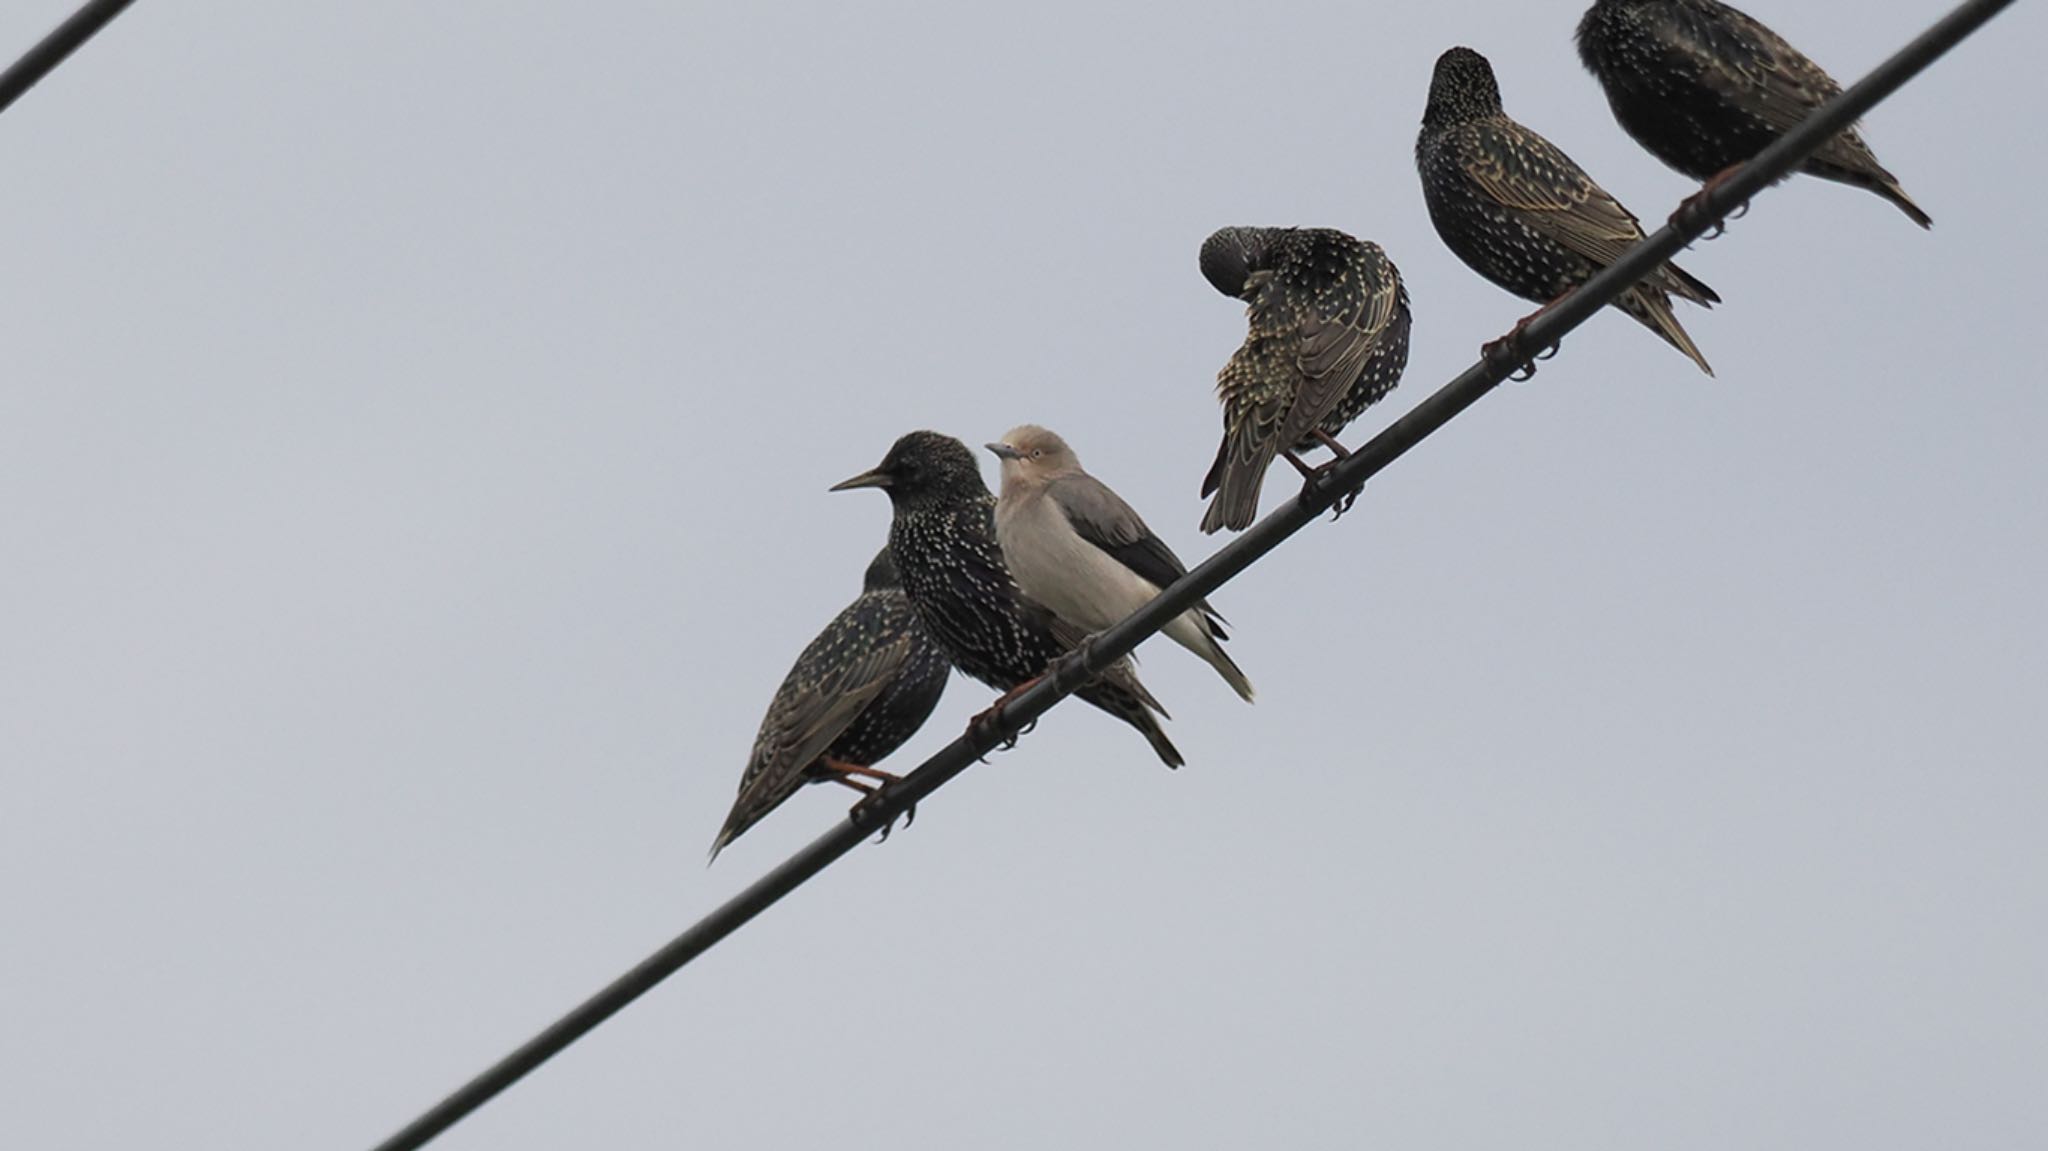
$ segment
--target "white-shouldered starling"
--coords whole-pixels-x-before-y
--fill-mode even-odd
[[[922,725],[940,700],[952,667],[941,650],[930,640],[903,590],[887,547],[873,559],[865,574],[862,593],[804,648],[778,689],[761,724],[733,806],[711,849],[712,857],[807,783],[833,781],[871,795],[878,784],[897,778],[872,766],[902,746]]]
[[[1212,234],[1202,245],[1199,267],[1218,292],[1247,302],[1248,336],[1218,376],[1217,391],[1224,410],[1224,435],[1200,494],[1214,497],[1201,524],[1201,531],[1242,530],[1255,520],[1264,473],[1276,456],[1284,456],[1306,475],[1311,471],[1298,456],[1321,443],[1343,454],[1334,437],[1370,405],[1395,388],[1407,362],[1411,316],[1407,294],[1396,267],[1379,246],[1333,229],[1229,227]]]
[[[913,431],[898,438],[879,466],[836,485],[831,489],[882,488],[894,506],[889,548],[908,596],[929,634],[959,671],[1008,693],[1044,675],[1054,661],[1077,648],[1087,632],[1022,594],[1003,558],[994,523],[994,501],[966,444],[932,431]],[[1127,659],[1121,660],[1075,694],[1140,731],[1163,762],[1174,768],[1185,762],[1153,716],[1167,714],[1139,682]]]
[[[1585,13],[1575,35],[1579,54],[1587,69],[1600,81],[1619,124],[1647,150],[1680,173],[1709,182],[1750,159],[1842,90],[1824,70],[1762,23],[1719,0],[1598,0]],[[1932,218],[1906,195],[1895,176],[1882,166],[1854,128],[1843,131],[1805,161],[1799,170],[1817,177],[1867,189],[1895,205],[1923,228],[1931,228]]]
[[[1490,62],[1470,48],[1453,47],[1437,60],[1417,149],[1417,164],[1431,220],[1446,246],[1476,272],[1513,293],[1546,306],[1592,278],[1645,236],[1638,220],[1555,145],[1506,115]],[[1710,287],[1668,262],[1612,303],[1688,356],[1709,376],[1712,370],[1671,311],[1671,294],[1708,307],[1721,299]]]
[[[1083,468],[1077,456],[1059,435],[1037,425],[1022,425],[986,447],[1001,460],[1000,495],[994,512],[997,536],[1006,563],[1023,593],[1089,633],[1103,631],[1130,615],[1187,572],[1184,564],[1121,497]],[[1220,618],[1205,601],[1174,618],[1162,632],[1206,662],[1246,701],[1253,700],[1253,686],[1220,645],[1227,637]]]

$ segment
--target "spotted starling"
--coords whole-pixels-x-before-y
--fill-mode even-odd
[[[1748,160],[1842,90],[1828,74],[1769,28],[1719,0],[1600,0],[1587,11],[1576,32],[1580,58],[1604,88],[1617,120],[1642,146],[1679,172],[1705,182]],[[1925,229],[1932,219],[1910,199],[1853,128],[1839,133],[1799,169],[1814,176],[1868,189],[1894,204]]]
[[[994,501],[967,446],[956,439],[929,431],[915,431],[898,438],[879,466],[834,486],[833,491],[872,487],[884,489],[894,505],[889,547],[908,596],[930,636],[960,672],[1007,692],[1026,685],[1086,639],[1086,631],[1022,594],[1003,558],[994,523]],[[1140,731],[1169,768],[1185,762],[1153,716],[1167,714],[1139,682],[1128,661],[1120,661],[1075,694]]]
[[[901,746],[922,725],[938,703],[952,667],[928,636],[904,593],[888,550],[884,548],[868,566],[861,595],[848,606],[804,649],[778,689],[759,730],[733,806],[712,847],[711,858],[806,783],[832,781],[872,794],[876,786],[861,780],[888,782],[896,777],[871,767]]]
[[[1511,292],[1547,306],[1597,274],[1645,236],[1638,220],[1551,142],[1505,115],[1492,67],[1481,54],[1457,46],[1438,58],[1417,147],[1417,161],[1427,205],[1436,230],[1453,253],[1483,276]],[[1616,299],[1614,304],[1683,352],[1711,376],[1711,369],[1671,311],[1670,294],[1710,307],[1721,299],[1708,286],[1668,262]]]
[[[1200,526],[1204,532],[1248,527],[1256,516],[1263,475],[1277,454],[1307,473],[1299,455],[1322,443],[1343,454],[1334,437],[1370,405],[1395,388],[1406,365],[1411,321],[1408,298],[1397,269],[1378,245],[1332,229],[1230,227],[1217,231],[1202,244],[1199,267],[1220,293],[1247,302],[1248,337],[1219,375],[1217,390],[1224,409],[1224,437],[1200,494],[1216,493]]]
[[[995,511],[996,534],[1006,562],[1023,593],[1088,632],[1100,632],[1129,616],[1186,573],[1185,565],[1118,494],[1086,471],[1063,438],[1042,426],[1022,425],[986,447],[1001,459],[1001,488]],[[1220,645],[1227,638],[1220,618],[1205,601],[1184,611],[1165,626],[1162,633],[1210,664],[1242,699],[1253,700],[1252,684]]]

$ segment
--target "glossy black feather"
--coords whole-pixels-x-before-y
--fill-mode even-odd
[[[1313,432],[1335,436],[1397,385],[1407,361],[1411,316],[1407,294],[1396,267],[1379,246],[1328,228],[1221,228],[1204,242],[1199,259],[1203,274],[1219,292],[1247,302],[1247,339],[1219,374],[1217,390],[1224,417],[1223,438],[1200,494],[1214,497],[1201,525],[1203,532],[1247,527],[1255,519],[1264,473],[1281,451],[1308,452],[1320,444]]]
[[[889,548],[906,592],[927,632],[959,671],[1005,691],[1043,674],[1054,660],[1072,650],[1083,637],[1019,591],[1002,556],[993,519],[995,502],[969,449],[960,440],[921,430],[903,435],[871,475],[882,477],[894,509]],[[1140,730],[1169,767],[1184,762],[1152,714],[1163,712],[1124,662],[1076,693],[1085,701]]]
[[[713,856],[806,784],[831,778],[819,761],[826,759],[864,767],[883,761],[919,729],[939,702],[951,670],[945,655],[927,635],[900,583],[886,548],[868,566],[862,594],[838,614],[801,653],[779,687],[764,718],[732,808],[713,846]]]
[[[1437,63],[1415,156],[1431,221],[1448,248],[1483,277],[1526,299],[1546,305],[1592,278],[1645,236],[1638,220],[1557,146],[1505,114],[1492,68],[1482,55],[1463,47],[1447,50]],[[1712,370],[1672,313],[1670,296],[1677,295],[1707,307],[1720,299],[1711,288],[1668,262],[1616,299],[1612,304],[1676,347],[1710,375]]]
[[[1601,0],[1587,9],[1575,36],[1581,60],[1602,85],[1618,123],[1647,150],[1678,171],[1703,181],[1751,158],[1842,90],[1830,75],[1768,27],[1720,0]],[[1802,172],[1867,189],[1886,199],[1925,228],[1932,219],[1911,200],[1854,129],[1839,134],[1803,164]]]

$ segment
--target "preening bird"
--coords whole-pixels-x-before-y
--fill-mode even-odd
[[[1000,495],[995,508],[995,526],[1002,554],[1022,593],[1090,634],[1105,630],[1138,609],[1187,572],[1184,564],[1119,495],[1084,469],[1075,452],[1058,434],[1037,425],[1022,425],[986,447],[1000,459]],[[1212,666],[1242,699],[1253,700],[1253,686],[1220,645],[1226,638],[1221,619],[1205,601],[1174,618],[1162,632]]]
[[[1224,437],[1200,493],[1214,496],[1200,527],[1205,533],[1246,528],[1256,517],[1263,476],[1277,454],[1308,476],[1312,471],[1299,457],[1319,444],[1345,455],[1334,436],[1397,385],[1407,361],[1411,314],[1399,273],[1380,246],[1332,229],[1231,227],[1214,232],[1201,247],[1201,272],[1220,293],[1247,303],[1248,335],[1219,375],[1217,390],[1224,412]]]
[[[994,502],[971,452],[961,441],[932,431],[913,431],[899,438],[878,466],[833,486],[833,491],[879,487],[889,496],[893,509],[889,548],[906,592],[931,637],[959,671],[1008,693],[1043,675],[1055,660],[1075,649],[1088,633],[1022,593],[1004,560],[994,524]],[[1140,731],[1162,761],[1174,768],[1185,762],[1154,717],[1167,714],[1137,678],[1128,660],[1121,660],[1075,694]]]
[[[1546,138],[1506,116],[1493,70],[1486,58],[1468,48],[1453,47],[1437,60],[1417,149],[1417,163],[1430,216],[1439,235],[1454,254],[1487,279],[1517,295],[1546,306],[1592,278],[1645,236],[1638,219]],[[1671,310],[1671,294],[1708,307],[1721,300],[1712,288],[1667,262],[1612,303],[1688,356],[1709,376],[1712,370]]]
[[[1575,36],[1582,63],[1601,83],[1618,123],[1642,146],[1671,167],[1695,179],[1712,182],[1747,161],[1842,90],[1824,70],[1765,25],[1719,0],[1600,0],[1586,11]],[[1852,128],[1836,135],[1798,169],[1810,175],[1866,189],[1889,201],[1925,229],[1933,223]]]
[[[861,593],[803,650],[778,689],[761,724],[733,807],[711,848],[712,857],[807,783],[835,781],[867,794],[898,777],[872,767],[907,742],[938,704],[952,667],[926,633],[903,590],[887,547],[869,563]]]

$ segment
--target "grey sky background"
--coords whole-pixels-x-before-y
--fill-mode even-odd
[[[1196,492],[1221,426],[1210,389],[1244,322],[1195,272],[1199,241],[1220,224],[1334,225],[1385,244],[1414,295],[1416,348],[1403,387],[1352,430],[1358,440],[1425,395],[1529,309],[1457,265],[1428,228],[1411,155],[1434,55],[1463,42],[1495,59],[1509,105],[1653,222],[1689,187],[1624,137],[1571,50],[1572,3],[1159,5],[342,3],[141,4],[0,121],[5,386],[0,386],[0,765],[0,1127],[18,1148],[362,1148],[381,1138],[837,819],[845,797],[814,788],[703,867],[763,707],[794,654],[851,595],[888,519],[883,498],[824,491],[924,425],[979,443],[1026,419],[1056,427],[1191,560],[1207,554]],[[1128,729],[1077,706],[927,803],[914,829],[859,852],[440,1141],[445,1148],[2010,1148],[2048,1130],[2048,768],[2040,717],[2048,687],[2048,400],[2039,379],[2044,10],[2023,4],[1877,111],[1868,136],[1938,223],[1928,234],[1867,193],[1795,180],[1682,262],[1728,300],[1682,313],[1718,380],[1612,312],[1389,471],[1342,523],[1320,525],[1217,596],[1261,700],[1249,708],[1178,648],[1147,647],[1144,670],[1191,765],[1168,774]],[[1946,6],[1753,0],[1749,7],[1846,80],[1858,76]],[[897,767],[949,740],[992,693],[959,680]],[[11,57],[73,8],[69,0],[0,6],[0,46]]]

